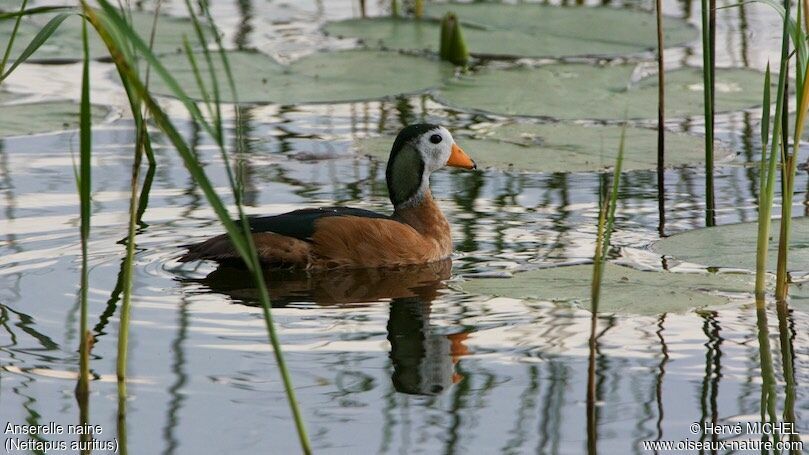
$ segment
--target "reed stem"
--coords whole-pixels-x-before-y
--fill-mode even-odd
[[[663,236],[665,231],[665,124],[665,81],[664,48],[663,20],[662,15],[662,0],[656,0],[656,11],[658,58],[658,134],[657,167],[658,205],[659,221],[658,230],[660,235]]]
[[[707,0],[701,0],[702,20],[703,74],[705,131],[705,160],[706,214],[706,225],[711,226],[715,225],[714,186],[714,140],[713,135],[714,131],[713,122],[713,59],[711,49],[711,10]]]

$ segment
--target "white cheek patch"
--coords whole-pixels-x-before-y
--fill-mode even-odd
[[[451,153],[451,146],[454,142],[450,133],[445,128],[441,127],[440,129],[429,132],[420,138],[417,144],[422,153],[422,157],[424,161],[426,169],[431,172],[440,169],[446,165]],[[442,138],[441,142],[436,144],[431,142],[429,138],[438,133]]]

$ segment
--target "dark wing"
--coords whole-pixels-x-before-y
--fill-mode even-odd
[[[306,241],[310,241],[314,234],[316,221],[325,217],[346,216],[354,216],[358,217],[390,219],[389,216],[367,210],[347,207],[327,207],[323,208],[302,209],[278,215],[258,217],[252,217],[248,219],[252,233],[270,232]]]

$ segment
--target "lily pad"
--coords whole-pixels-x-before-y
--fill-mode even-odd
[[[83,58],[82,47],[82,19],[75,15],[67,18],[51,36],[29,59],[37,61],[71,61]],[[192,21],[159,15],[153,50],[158,55],[182,50],[184,34],[194,44],[196,36]],[[37,33],[54,16],[50,15],[34,15],[21,22],[11,55],[12,60],[19,55]],[[153,13],[133,12],[131,16],[133,27],[147,43],[154,18]],[[108,57],[108,51],[92,27],[88,31],[90,38],[89,42],[90,54],[92,58]],[[6,43],[10,37],[14,24],[13,20],[0,21],[0,42]]]
[[[756,270],[757,223],[742,223],[701,229],[678,234],[661,240],[653,245],[652,250],[660,254],[670,256],[676,259],[711,267],[717,267]],[[788,267],[791,271],[809,272],[809,217],[792,218]],[[768,271],[775,272],[780,221],[773,221],[771,225],[771,239],[768,254]]]
[[[809,281],[805,282],[791,284],[789,289],[790,307],[806,312],[809,312]]]
[[[228,52],[228,59],[233,72],[239,100],[246,102],[272,102],[282,104],[325,102],[341,102],[374,99],[395,95],[419,92],[438,86],[454,72],[451,65],[413,56],[392,52],[366,51],[343,51],[313,54],[289,65],[282,65],[265,55],[249,52]],[[193,98],[202,98],[186,55],[170,55],[161,60]],[[227,86],[220,59],[216,58],[213,63],[220,81],[223,101],[232,102],[234,98]],[[208,73],[204,58],[200,54],[196,59],[206,82]],[[163,84],[155,78],[154,90],[159,93],[170,94]]]
[[[358,38],[370,45],[377,45],[393,49],[437,50],[440,33],[436,19],[451,11],[458,15],[464,27],[464,34],[472,55],[522,57],[606,56],[630,54],[655,47],[657,42],[655,17],[650,13],[634,10],[603,7],[562,7],[534,4],[509,5],[494,3],[477,3],[465,4],[428,4],[425,14],[429,17],[421,20],[406,20],[391,18],[353,19],[326,24],[325,31],[333,35]],[[670,46],[688,42],[698,37],[696,29],[682,19],[666,17],[664,42]]]
[[[483,139],[456,137],[458,144],[473,157],[479,166],[485,168],[492,167],[505,170],[510,169],[529,172],[589,172],[605,170],[614,166],[618,152],[621,130],[618,126],[585,126],[569,124],[510,124],[496,127]],[[623,166],[625,171],[655,169],[657,160],[657,132],[653,130],[628,127]],[[673,167],[700,163],[704,158],[704,145],[701,138],[684,134],[666,133],[667,165]],[[393,137],[360,138],[353,145],[358,152],[383,160],[387,160]],[[728,148],[716,148],[716,160],[722,160],[732,155]]]
[[[607,263],[604,271],[599,312],[608,313],[625,313],[649,315],[671,312],[683,312],[693,308],[727,303],[729,299],[717,292],[747,292],[752,290],[752,284],[747,283],[746,277],[723,274],[700,274],[640,271],[625,267]],[[575,265],[541,269],[516,274],[511,278],[492,278],[472,279],[461,284],[462,290],[469,293],[521,299],[534,299],[551,301],[578,302],[585,308],[589,309],[593,265]]]
[[[581,64],[554,64],[533,68],[492,69],[454,80],[441,90],[440,96],[451,105],[500,114],[548,117],[560,119],[596,119],[653,118],[657,115],[657,76],[650,75],[633,82],[634,65],[597,66]],[[761,105],[763,74],[747,69],[716,69],[716,112],[736,111]],[[683,68],[666,73],[666,112],[668,118],[696,116],[703,114],[703,88],[701,70],[694,68]]]
[[[0,118],[0,137],[27,135],[78,128],[79,122],[79,104],[67,101],[53,101],[22,104],[4,104],[14,98],[11,94],[0,93],[0,109],[4,113]],[[101,121],[107,114],[107,109],[99,106],[92,106],[93,122]]]

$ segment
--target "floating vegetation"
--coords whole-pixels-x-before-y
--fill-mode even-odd
[[[82,36],[81,32],[82,22],[80,16],[76,15],[67,18],[42,46],[34,53],[31,59],[37,61],[62,61],[78,60],[82,58]],[[153,49],[156,54],[164,54],[177,52],[182,50],[183,36],[194,36],[195,30],[191,20],[176,18],[161,15],[155,38]],[[12,61],[20,51],[39,31],[53,15],[47,14],[25,17],[21,23],[15,39],[15,51],[11,55]],[[134,30],[151,30],[154,14],[139,12],[131,12],[131,20]],[[96,33],[90,33],[88,37],[89,43],[89,55],[94,59],[109,56],[106,50]],[[0,42],[4,43],[10,38],[15,21],[5,20],[0,22]]]
[[[598,66],[581,64],[553,64],[534,68],[491,69],[450,82],[440,93],[440,97],[452,105],[462,108],[489,112],[497,114],[548,117],[560,119],[592,119],[621,120],[626,112],[629,119],[656,118],[658,89],[655,75],[634,81],[635,65]],[[747,69],[717,69],[716,99],[717,111],[737,111],[761,105],[760,87],[763,74]],[[667,72],[667,118],[698,116],[703,113],[703,93],[702,71],[694,68],[685,68]]]
[[[464,35],[473,56],[514,57],[615,56],[638,52],[654,48],[657,40],[655,16],[641,11],[611,8],[565,8],[533,4],[505,5],[493,3],[451,3],[447,4],[429,4],[425,9],[425,19],[417,21],[386,18],[354,19],[330,23],[324,28],[327,33],[337,36],[359,38],[368,45],[403,50],[427,50],[438,52],[439,19],[451,11],[456,13],[464,27]],[[698,37],[697,31],[684,20],[676,18],[666,18],[667,23],[665,38],[669,45],[681,45]]]
[[[287,65],[283,65],[262,54],[250,52],[227,52],[236,86],[239,90],[239,102],[288,104],[322,102],[341,102],[374,99],[401,94],[420,92],[438,86],[454,72],[451,65],[413,56],[390,52],[356,50],[352,51],[316,53]],[[187,87],[189,96],[201,100],[202,94],[196,87],[196,76],[186,56],[177,54],[163,57],[161,61],[183,87]],[[158,93],[172,95],[161,81],[155,80],[153,90]],[[234,98],[229,89],[223,86],[221,97],[222,102],[232,102]],[[216,77],[224,78],[226,74],[217,58],[214,62]],[[208,69],[202,56],[195,58],[202,74],[208,74]]]
[[[7,104],[19,98],[15,96],[0,92],[0,108],[4,114],[0,118],[0,137],[14,136],[52,132],[68,129],[75,129],[79,127],[79,121],[78,104],[68,101],[52,101],[21,104]],[[106,108],[98,106],[92,106],[92,122],[96,123],[102,120],[108,112]]]
[[[650,315],[671,312],[682,312],[695,308],[727,303],[730,299],[718,292],[748,292],[750,288],[749,280],[745,276],[726,274],[707,274],[640,271],[606,262],[603,271],[603,278],[598,312],[603,313],[624,313]],[[520,299],[533,299],[558,302],[576,302],[583,308],[589,309],[593,266],[589,264],[539,269],[515,274],[512,278],[490,278],[472,279],[463,283],[460,288],[469,293]]]
[[[741,223],[688,231],[660,240],[652,246],[653,251],[676,259],[706,266],[749,270],[756,271],[756,251],[750,247],[756,244],[758,232],[757,223]],[[809,218],[792,218],[793,235],[791,240],[790,270],[805,272],[809,272]],[[766,270],[775,271],[777,255],[777,242],[770,242]],[[780,225],[779,220],[772,220],[770,233],[779,233]]]
[[[503,170],[512,170],[528,172],[585,172],[602,171],[614,166],[618,152],[612,144],[618,143],[622,128],[617,126],[600,126],[588,127],[572,124],[511,124],[492,128],[483,139],[457,138],[458,142],[466,149],[473,153],[480,168],[492,167]],[[651,170],[657,167],[656,143],[658,134],[654,130],[628,127],[626,131],[627,141],[623,162],[623,170]],[[671,167],[687,166],[700,163],[704,156],[699,138],[685,134],[667,133],[667,147],[671,152],[667,165]],[[388,137],[361,138],[353,143],[355,150],[381,160],[387,160],[392,139]],[[728,148],[717,148],[719,158],[729,158],[732,153]]]

